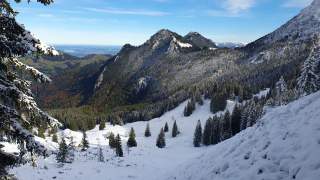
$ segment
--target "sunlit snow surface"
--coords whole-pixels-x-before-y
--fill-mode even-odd
[[[204,123],[211,115],[209,108],[211,103],[206,100],[203,106],[198,106],[196,110],[191,117],[183,117],[183,112],[186,102],[183,103],[175,109],[165,114],[160,118],[153,119],[149,123],[152,136],[148,138],[144,137],[146,122],[141,122],[131,123],[124,126],[111,126],[108,123],[104,131],[99,131],[98,127],[87,132],[88,137],[91,147],[88,152],[80,152],[76,154],[76,160],[71,164],[67,164],[59,168],[54,156],[44,159],[38,159],[38,167],[34,168],[29,165],[25,165],[11,170],[19,179],[25,180],[48,179],[55,177],[56,179],[77,180],[98,179],[111,180],[136,179],[143,180],[162,179],[166,173],[178,167],[187,161],[196,157],[205,152],[207,148],[194,148],[192,142],[193,135],[196,124],[199,119]],[[115,157],[115,153],[107,146],[108,142],[105,138],[111,132],[121,134],[125,158],[119,158]],[[161,129],[165,124],[168,121],[170,132],[166,134],[166,140],[167,146],[163,149],[156,148],[156,139]],[[138,148],[131,148],[129,153],[126,147],[126,143],[128,132],[132,126],[135,129]],[[72,136],[76,144],[80,143],[82,136],[80,132],[66,130],[58,133],[60,138],[61,134],[68,138]],[[175,138],[171,138],[171,129],[175,119],[182,134]],[[106,162],[102,163],[98,161],[97,153],[99,144],[103,147],[104,155]],[[229,100],[228,108],[233,108],[234,103]]]
[[[220,180],[231,180],[268,179],[272,180],[285,179],[291,179],[295,176],[299,180],[316,180],[320,175],[320,158],[319,154],[320,144],[320,93],[316,93],[285,106],[267,109],[267,113],[257,125],[242,132],[231,139],[214,146],[194,148],[192,144],[194,129],[199,118],[203,126],[206,119],[212,115],[209,110],[210,105],[209,101],[205,101],[204,105],[198,107],[191,117],[183,117],[183,111],[186,101],[175,109],[165,114],[161,117],[149,121],[152,135],[149,139],[144,137],[146,122],[139,122],[128,124],[122,127],[107,125],[105,130],[99,132],[98,127],[86,133],[92,146],[87,152],[80,152],[76,154],[76,160],[72,163],[59,168],[54,156],[45,159],[38,159],[38,167],[33,167],[26,165],[11,170],[19,179],[26,180],[48,179],[79,180],[97,179],[110,180],[124,180],[128,179],[149,180],[177,179],[186,180]],[[114,153],[107,145],[105,136],[111,132],[120,134],[123,140],[124,158],[117,158]],[[169,122],[170,132],[166,134],[167,148],[160,149],[155,146],[157,135],[166,122]],[[138,147],[128,150],[125,145],[128,132],[132,126],[136,131]],[[80,132],[66,130],[58,133],[68,137],[73,136],[77,145],[83,136]],[[175,138],[171,138],[171,129],[174,119],[176,120],[181,134]],[[97,152],[99,143],[103,148],[105,162],[98,162]],[[234,105],[233,101],[228,101],[228,110],[232,109]]]

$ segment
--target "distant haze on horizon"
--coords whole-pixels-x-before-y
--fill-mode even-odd
[[[55,0],[55,3],[49,6],[43,6],[33,1],[29,4],[24,2],[13,5],[19,13],[17,17],[18,21],[26,26],[33,34],[44,42],[49,44],[68,45],[110,45],[119,46],[129,43],[133,45],[139,45],[145,42],[152,35],[161,29],[168,29],[182,35],[184,35],[191,31],[195,31],[216,42],[232,42],[249,43],[271,32],[297,14],[305,7],[313,1],[311,0],[226,0],[222,2],[218,0],[138,0],[139,2],[132,0],[110,0],[106,1],[98,0],[78,0],[76,5],[73,1],[61,0]]]

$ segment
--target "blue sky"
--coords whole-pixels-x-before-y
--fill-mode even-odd
[[[169,29],[183,35],[191,31],[195,31],[200,33],[216,42],[239,42],[248,43],[274,30],[298,13],[301,9],[310,4],[312,0],[55,0],[55,3],[49,6],[43,6],[32,1],[29,5],[23,0],[23,3],[13,5],[20,12],[17,17],[18,21],[23,24],[39,38],[43,41],[50,44],[81,44],[104,45],[122,45],[126,43],[138,45],[146,41],[149,37],[160,29]]]

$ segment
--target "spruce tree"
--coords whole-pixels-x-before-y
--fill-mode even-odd
[[[172,128],[172,137],[175,137],[180,133],[176,122],[175,120]]]
[[[212,130],[211,143],[214,145],[220,142],[220,119],[216,116],[214,116],[211,123],[212,125]]]
[[[58,53],[52,48],[46,47],[27,30],[20,24],[16,20],[17,12],[12,8],[11,3],[16,2],[22,2],[19,0],[12,1],[2,0],[0,2],[0,85],[0,128],[6,135],[6,137],[14,139],[19,144],[24,144],[28,147],[27,150],[38,154],[42,154],[46,153],[46,148],[37,141],[35,139],[32,133],[24,125],[28,124],[33,125],[38,125],[39,121],[43,124],[47,124],[51,127],[60,126],[61,124],[56,120],[40,109],[37,104],[30,89],[32,80],[38,81],[40,83],[47,83],[51,82],[50,78],[36,69],[23,63],[20,57],[38,54],[50,54],[52,55]],[[45,5],[49,5],[54,1],[50,0],[38,0],[37,2]],[[11,159],[10,155],[2,154],[6,159]]]
[[[58,143],[58,138],[56,133],[52,135],[52,141],[56,143]]]
[[[105,121],[101,120],[103,121],[100,121],[99,128],[99,130],[104,130],[106,126],[105,125]]]
[[[168,123],[166,121],[164,128],[164,132],[169,132],[169,130]]]
[[[133,128],[132,127],[129,134],[129,138],[127,142],[127,146],[130,147],[136,147],[137,145],[137,143],[135,137],[135,133]]]
[[[159,148],[164,148],[166,145],[165,138],[165,134],[163,128],[161,128],[160,132],[157,139],[156,146]]]
[[[210,109],[212,113],[216,113],[220,111],[224,111],[227,105],[227,96],[226,92],[222,91],[224,92],[215,93],[213,97],[211,98]]]
[[[145,131],[145,137],[150,137],[151,135],[149,123],[147,123]]]
[[[99,146],[98,151],[98,162],[104,162],[104,158],[103,151],[101,146]]]
[[[71,163],[74,161],[74,156],[75,156],[74,154],[76,150],[75,143],[73,137],[71,137],[70,142],[68,146],[68,150],[66,162]]]
[[[116,150],[116,155],[119,157],[123,157],[123,153],[121,139],[120,135],[118,134],[116,137],[115,142],[116,148],[115,146]]]
[[[190,102],[189,100],[184,110],[184,116],[186,117],[191,116],[191,115],[195,109],[195,102],[193,98],[192,98]]]
[[[62,163],[66,163],[67,159],[68,151],[68,147],[64,138],[63,138],[59,145],[59,149],[58,153],[56,157],[57,162]]]
[[[237,104],[234,108],[232,114],[231,118],[231,122],[232,134],[234,135],[240,132],[241,118],[241,106]]]
[[[221,135],[220,136],[222,141],[230,138],[231,136],[232,138],[231,122],[231,116],[229,111],[227,111],[224,116],[221,120],[221,133],[220,131]]]
[[[203,133],[202,140],[203,145],[206,145],[207,146],[211,144],[212,136],[211,138],[212,134],[212,118],[209,118],[206,122]]]
[[[194,133],[194,137],[193,141],[194,147],[200,147],[201,142],[202,138],[202,129],[200,120],[199,119]]]
[[[84,130],[82,131],[83,135],[81,143],[82,149],[80,150],[85,151],[89,148],[89,142],[88,142],[86,133]]]
[[[302,67],[300,76],[298,78],[298,89],[301,96],[310,94],[319,90],[320,86],[320,79],[319,74],[316,72],[319,71],[320,59],[320,45],[314,45],[309,56],[305,61]]]
[[[111,132],[108,138],[109,140],[109,144],[110,148],[116,148],[116,142],[114,134]]]

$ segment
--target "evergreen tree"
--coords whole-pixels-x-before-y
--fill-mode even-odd
[[[67,162],[68,148],[68,147],[64,138],[63,138],[59,145],[59,149],[58,153],[56,157],[57,162],[61,163],[65,163]]]
[[[100,121],[99,128],[99,130],[104,130],[106,126],[105,125],[105,121],[101,120],[103,121]]]
[[[180,132],[179,133],[178,127],[176,122],[175,120],[172,128],[172,137],[176,137]]]
[[[74,152],[76,151],[75,144],[73,137],[71,137],[70,142],[68,146],[68,150],[66,162],[71,163],[74,161],[74,155],[75,157]]]
[[[216,116],[214,116],[211,122],[212,126],[211,124],[212,129],[211,138],[211,144],[214,144],[212,145],[219,143],[220,141],[220,119]]]
[[[288,87],[286,81],[285,81],[283,76],[281,76],[278,82],[276,82],[273,94],[273,101],[272,105],[277,106],[279,106],[287,104],[288,102],[286,101],[287,97]]]
[[[164,128],[164,132],[169,132],[169,128],[167,123],[166,121]]]
[[[111,132],[108,138],[109,138],[109,144],[110,148],[116,148],[116,142],[114,134]]]
[[[237,104],[234,108],[232,113],[231,120],[232,135],[234,135],[240,132],[241,118],[241,106]]]
[[[115,140],[116,144],[115,143],[116,147],[115,146],[116,149],[116,155],[119,157],[123,157],[123,153],[121,139],[120,135],[119,134],[117,135]]]
[[[231,118],[230,113],[231,112],[227,111],[224,116],[221,120],[221,125],[220,129],[221,129],[220,133],[221,133],[220,137],[222,141],[230,138],[231,136],[232,138],[231,123]]]
[[[156,146],[159,148],[164,148],[166,145],[165,138],[165,134],[163,128],[161,128],[160,132],[157,139]]]
[[[103,151],[101,147],[102,146],[99,146],[98,151],[98,162],[104,162],[104,158]]]
[[[147,123],[145,131],[145,137],[150,137],[151,135],[149,123]]]
[[[202,129],[200,120],[199,119],[194,133],[194,137],[193,141],[194,147],[200,147],[200,145],[202,138]]]
[[[191,115],[195,109],[195,102],[193,98],[192,98],[190,102],[189,100],[184,110],[184,116],[186,117],[191,116]]]
[[[211,100],[210,105],[210,109],[212,113],[216,113],[220,111],[224,111],[227,105],[227,94],[224,92],[218,92],[220,93],[215,93]]]
[[[56,143],[58,143],[58,139],[57,134],[53,134],[52,137],[52,141]]]
[[[202,143],[207,146],[211,144],[212,136],[211,138],[212,134],[212,118],[209,118],[206,122],[203,133],[202,139]]]
[[[130,147],[136,147],[137,145],[137,143],[135,137],[135,133],[133,128],[132,127],[129,134],[129,138],[127,142],[127,146]]]
[[[240,129],[241,131],[247,128],[247,125],[249,121],[250,116],[250,112],[249,103],[248,103],[244,106],[241,116],[241,120]]]
[[[318,45],[314,47],[313,48],[309,56],[305,61],[301,70],[301,73],[297,81],[298,81],[298,85],[299,93],[302,95],[307,95],[317,91],[320,87],[319,80],[320,82],[319,74],[316,72],[319,71],[320,55],[320,46]]]
[[[199,105],[203,105],[203,103],[204,103],[202,98],[201,95],[200,91],[197,89],[196,88],[194,95],[194,97],[193,97],[195,100]]]
[[[0,0],[0,7],[0,74],[0,129],[5,133],[7,138],[14,138],[18,144],[25,144],[28,151],[32,151],[38,154],[42,154],[46,153],[46,148],[37,141],[35,139],[31,132],[23,124],[37,125],[42,124],[47,124],[51,127],[60,126],[59,122],[40,109],[37,104],[30,89],[32,80],[36,80],[40,83],[47,83],[51,82],[50,78],[36,69],[21,62],[19,57],[35,54],[54,54],[57,52],[52,48],[45,48],[38,39],[34,38],[31,33],[24,28],[21,24],[17,23],[15,18],[19,14],[11,7],[11,2],[20,2],[20,0],[11,1],[5,0]],[[53,0],[38,0],[39,3],[47,5],[51,4]],[[0,154],[3,156],[9,160],[11,158],[9,154]],[[2,166],[7,163],[1,162]]]
[[[42,126],[41,125],[38,129],[38,136],[42,138],[45,138],[44,132],[45,134],[45,128]]]
[[[84,130],[82,131],[83,135],[81,143],[82,149],[80,150],[85,151],[89,148],[89,142],[88,142],[86,133]]]

